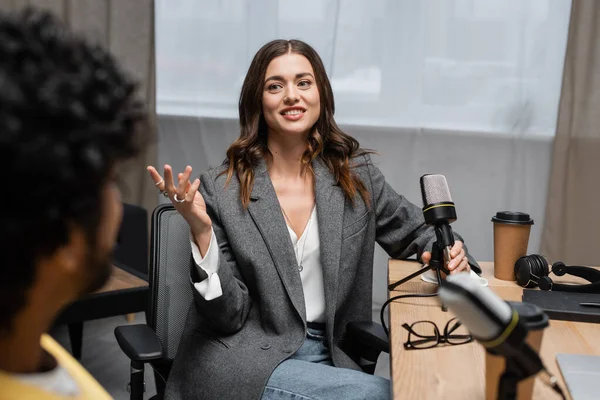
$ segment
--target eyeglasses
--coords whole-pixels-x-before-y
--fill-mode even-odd
[[[451,345],[458,345],[471,342],[473,339],[464,326],[459,322],[457,318],[453,318],[446,323],[442,336],[436,324],[430,321],[418,321],[410,325],[405,323],[401,326],[409,332],[407,341],[404,344],[404,348],[408,350],[432,348],[444,343]]]

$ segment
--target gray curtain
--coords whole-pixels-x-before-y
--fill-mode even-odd
[[[156,190],[145,169],[147,165],[155,165],[157,156],[156,141],[154,37],[154,0],[129,0],[125,1],[109,0],[0,0],[0,10],[15,10],[28,6],[49,10],[66,22],[73,30],[86,36],[91,40],[106,47],[129,73],[133,75],[140,83],[140,96],[147,103],[150,116],[149,131],[149,139],[143,153],[119,170],[124,202],[140,205],[151,212],[157,204]]]
[[[600,169],[600,2],[593,0],[573,0],[564,71],[563,81],[548,193],[544,230],[542,236],[541,251],[553,261],[560,260],[573,264],[600,265],[600,255],[597,250],[600,240],[600,212],[597,211],[600,188],[598,184],[598,173]]]

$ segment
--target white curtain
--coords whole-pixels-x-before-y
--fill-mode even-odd
[[[197,172],[222,162],[227,146],[238,136],[237,105],[241,84],[254,53],[272,38],[299,38],[311,44],[322,57],[335,91],[337,121],[365,147],[380,151],[376,160],[392,186],[420,206],[418,179],[424,173],[445,173],[459,214],[454,228],[463,234],[473,255],[480,260],[493,260],[491,215],[505,209],[530,212],[535,220],[529,251],[538,251],[544,212],[552,144],[556,122],[571,0],[306,0],[301,2],[284,0],[156,0],[157,105],[159,116],[159,164],[168,163],[181,170],[189,163]],[[375,257],[374,310],[378,310],[386,295],[387,256],[379,248]]]
[[[571,0],[306,0],[301,3],[288,0],[156,0],[157,31],[158,113],[165,114],[237,118],[238,97],[244,75],[255,52],[268,41],[277,38],[298,38],[311,44],[322,57],[336,94],[338,122],[355,125],[417,127],[538,135],[554,135]]]

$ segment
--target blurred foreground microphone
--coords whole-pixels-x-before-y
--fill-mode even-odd
[[[444,285],[440,287],[440,297],[449,310],[455,314],[460,322],[468,329],[473,337],[478,341],[492,354],[505,357],[507,361],[507,369],[500,382],[498,399],[513,398],[518,381],[534,375],[542,370],[547,383],[558,393],[564,397],[555,377],[546,370],[537,352],[526,343],[527,327],[521,320],[517,309],[501,299],[488,287],[484,287],[472,279],[468,273],[459,273],[447,277]]]
[[[423,212],[426,224],[435,226],[436,237],[440,247],[444,253],[445,265],[451,261],[450,250],[454,244],[454,236],[450,224],[457,219],[455,207],[451,197],[449,188],[445,176],[438,174],[425,174],[420,179],[420,184],[423,203]]]

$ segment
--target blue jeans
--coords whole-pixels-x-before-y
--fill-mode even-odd
[[[342,399],[346,400],[361,399],[391,399],[391,389],[389,380],[382,377],[370,375],[359,371],[343,368],[338,368],[333,366],[330,353],[323,331],[308,328],[307,337],[299,350],[275,369],[268,381],[262,397],[263,400],[275,400],[288,399],[301,400]]]

